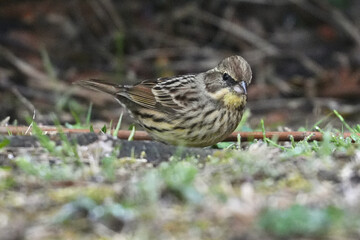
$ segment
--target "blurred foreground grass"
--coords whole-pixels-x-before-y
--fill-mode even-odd
[[[360,223],[360,137],[354,134],[351,138],[345,139],[336,135],[342,130],[316,128],[324,133],[324,142],[291,142],[280,145],[273,139],[232,146],[226,145],[227,149],[219,151],[206,159],[200,160],[195,156],[182,159],[176,156],[156,166],[143,159],[117,158],[120,147],[104,142],[81,146],[61,134],[61,144],[55,144],[33,123],[34,132],[42,148],[8,148],[9,140],[4,137],[0,144],[0,239],[228,239],[291,239],[295,238],[318,239],[358,239]],[[360,125],[350,127],[338,116],[347,130],[356,133],[360,133]]]

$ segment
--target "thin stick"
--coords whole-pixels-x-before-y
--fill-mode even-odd
[[[265,135],[266,138],[276,138],[279,142],[287,141],[291,141],[291,135],[295,141],[303,141],[306,137],[310,141],[323,141],[323,134],[319,132],[266,132]],[[231,141],[236,142],[239,133],[242,142],[250,141],[256,139],[261,141],[264,137],[263,132],[234,132],[223,141]],[[28,127],[26,126],[9,126],[5,127],[0,127],[0,134],[5,135],[10,133],[13,135],[29,135],[32,133],[27,133],[26,131]],[[136,131],[133,137],[133,140],[152,140],[150,136],[146,132],[142,131]],[[88,133],[91,132],[87,129],[73,129],[63,128],[63,133]],[[124,130],[120,130],[117,135],[119,139],[128,139],[132,131]],[[40,127],[43,132],[49,134],[55,134],[59,132],[55,127]],[[352,133],[346,132],[342,134],[338,134],[345,138],[350,137]],[[94,129],[94,133],[99,133],[102,131],[99,129]],[[356,134],[360,137],[360,132]]]
[[[253,45],[270,56],[275,56],[286,55],[294,58],[298,60],[304,67],[318,75],[322,76],[326,73],[325,69],[318,64],[310,58],[305,55],[305,54],[297,52],[292,53],[287,51],[286,53],[282,51],[274,45],[263,38],[259,36],[253,32],[241,26],[230,21],[216,16],[208,12],[198,9],[196,9],[195,17],[201,20],[217,27],[222,30],[243,40]]]

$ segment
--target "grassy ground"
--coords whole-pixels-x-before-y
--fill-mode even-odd
[[[271,139],[239,145],[239,143],[218,151],[204,159],[198,159],[194,156],[183,159],[175,156],[168,161],[155,166],[144,159],[118,158],[119,146],[100,140],[91,144],[81,146],[68,140],[65,135],[59,136],[62,140],[57,144],[41,133],[35,124],[34,133],[41,147],[21,148],[8,148],[9,138],[2,138],[0,146],[0,239],[228,239],[358,239],[360,223],[360,137],[354,135],[347,139],[334,135],[341,131],[335,129],[319,130],[324,132],[324,142],[293,142],[280,145]],[[360,125],[350,127],[339,117],[346,130],[355,133],[360,131]]]
[[[340,0],[304,1],[186,1],[129,1],[48,1],[0,1],[0,124],[25,124],[25,116],[31,114],[38,123],[53,124],[53,112],[57,115],[61,123],[76,122],[65,127],[83,127],[79,115],[85,114],[88,102],[94,102],[94,113],[91,122],[116,120],[120,111],[117,101],[102,95],[75,88],[71,83],[90,78],[104,79],[123,84],[133,84],[141,80],[205,71],[213,67],[224,57],[239,53],[251,64],[254,75],[247,106],[253,114],[248,120],[249,126],[266,129],[259,119],[264,119],[267,127],[283,130],[305,126],[302,130],[321,130],[325,137],[323,142],[293,142],[278,144],[274,138],[258,142],[230,144],[218,143],[219,150],[205,158],[196,156],[181,158],[176,154],[168,161],[156,165],[147,161],[150,157],[135,152],[124,158],[119,156],[124,150],[104,136],[88,144],[75,143],[63,134],[57,142],[46,136],[34,125],[33,131],[38,144],[31,138],[21,146],[14,147],[14,136],[0,136],[0,239],[245,239],[360,239],[360,139],[356,136],[346,139],[334,135],[342,131],[360,132],[359,71],[359,1]],[[352,125],[347,125],[339,114],[332,128],[326,128],[320,121],[312,127],[313,123],[336,108]],[[247,117],[242,117],[241,130],[253,130],[245,124]],[[131,119],[124,115],[123,126],[131,123]],[[90,124],[90,109],[86,118],[86,125]]]

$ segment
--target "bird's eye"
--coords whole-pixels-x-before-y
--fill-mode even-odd
[[[224,73],[223,76],[223,80],[226,81],[231,79],[230,75],[229,75],[226,73]]]

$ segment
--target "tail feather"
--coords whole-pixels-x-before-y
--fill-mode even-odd
[[[107,93],[111,95],[115,95],[121,91],[122,87],[119,85],[101,80],[95,79],[91,79],[87,80],[84,80],[78,81],[73,84],[75,84],[91,89]]]

